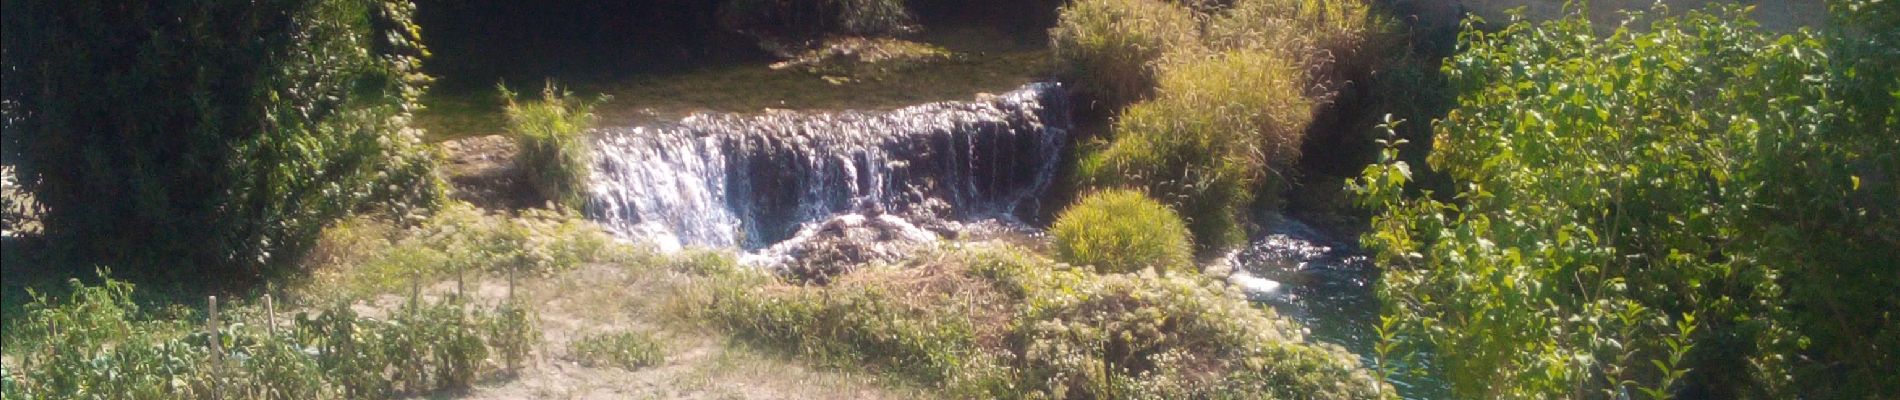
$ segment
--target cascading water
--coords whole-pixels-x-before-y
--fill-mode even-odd
[[[950,219],[1011,218],[1034,213],[1055,175],[1071,124],[1066,95],[1055,83],[1035,83],[1007,93],[967,102],[939,102],[880,112],[793,113],[775,112],[750,116],[699,114],[671,126],[604,129],[595,141],[597,156],[587,214],[617,234],[650,240],[663,247],[694,246],[760,248],[791,237],[804,225],[841,212],[903,210],[928,203],[947,203]]]

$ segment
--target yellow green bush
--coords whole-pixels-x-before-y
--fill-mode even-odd
[[[1064,7],[1050,35],[1061,79],[1075,86],[1076,90],[1101,102],[1112,109],[1147,98],[1153,93],[1159,63],[1167,53],[1198,46],[1199,25],[1192,12],[1183,7],[1159,0],[1078,0]]]
[[[602,100],[582,101],[573,99],[572,94],[561,90],[551,83],[543,89],[541,100],[518,102],[517,95],[504,86],[498,87],[506,102],[507,128],[518,148],[515,164],[527,175],[529,183],[543,200],[568,209],[579,210],[583,205],[593,162],[592,148],[587,134],[595,122],[594,107]]]
[[[1162,272],[1192,267],[1192,242],[1185,224],[1173,210],[1135,190],[1109,190],[1088,195],[1061,213],[1050,229],[1057,252],[1063,261],[1077,265],[1093,266],[1097,271],[1118,273],[1137,272],[1151,267]]]
[[[1313,103],[1302,95],[1306,77],[1288,60],[1268,52],[1240,51],[1187,62],[1169,68],[1161,78],[1160,98],[1131,106],[1114,125],[1115,139],[1105,150],[1085,157],[1078,170],[1085,183],[1097,187],[1136,187],[1176,209],[1186,221],[1200,251],[1208,251],[1226,247],[1244,239],[1244,210],[1255,201],[1255,193],[1266,193],[1268,205],[1277,204],[1277,192],[1298,156],[1306,125],[1311,121]]]

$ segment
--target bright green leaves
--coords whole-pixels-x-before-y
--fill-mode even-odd
[[[1362,241],[1388,269],[1381,290],[1406,348],[1436,348],[1437,368],[1460,398],[1572,398],[1582,392],[1667,398],[1690,386],[1713,397],[1859,396],[1892,391],[1870,372],[1893,367],[1893,357],[1850,352],[1844,343],[1900,343],[1882,332],[1896,323],[1868,312],[1872,304],[1900,304],[1892,293],[1872,289],[1893,276],[1866,266],[1900,263],[1896,240],[1873,231],[1900,231],[1891,221],[1900,200],[1875,171],[1900,171],[1891,155],[1900,152],[1891,124],[1891,89],[1855,99],[1843,84],[1890,89],[1894,83],[1857,80],[1871,62],[1847,63],[1837,40],[1805,33],[1777,38],[1758,32],[1734,7],[1658,20],[1647,29],[1620,29],[1602,38],[1580,17],[1462,35],[1465,51],[1446,61],[1446,73],[1461,96],[1459,108],[1436,124],[1432,168],[1450,174],[1460,190],[1447,196],[1406,198],[1401,164],[1385,158],[1349,184],[1362,204],[1381,210]],[[1809,377],[1845,381],[1850,389],[1790,384],[1801,357],[1821,356],[1863,375]],[[1826,309],[1820,314],[1853,316],[1832,325],[1787,311],[1796,305]]]

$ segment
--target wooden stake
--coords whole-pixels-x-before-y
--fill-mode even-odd
[[[218,300],[216,296],[210,296],[208,302],[208,330],[210,335],[212,358],[213,398],[222,399],[222,384],[221,373],[224,355],[222,347],[219,319]]]
[[[263,302],[266,310],[267,322],[267,328],[269,335],[273,338],[275,338],[277,333],[277,324],[275,318],[274,306],[271,295],[267,293],[263,298]]]

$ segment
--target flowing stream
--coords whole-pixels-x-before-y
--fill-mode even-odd
[[[1034,83],[1010,92],[973,101],[933,103],[880,112],[851,111],[820,113],[771,112],[754,116],[699,114],[671,126],[606,129],[596,138],[597,158],[587,214],[618,234],[649,239],[665,247],[696,246],[759,249],[793,236],[804,225],[843,212],[909,211],[927,204],[940,204],[946,219],[1015,218],[1034,214],[1055,175],[1071,124],[1066,94],[1054,83]]]

